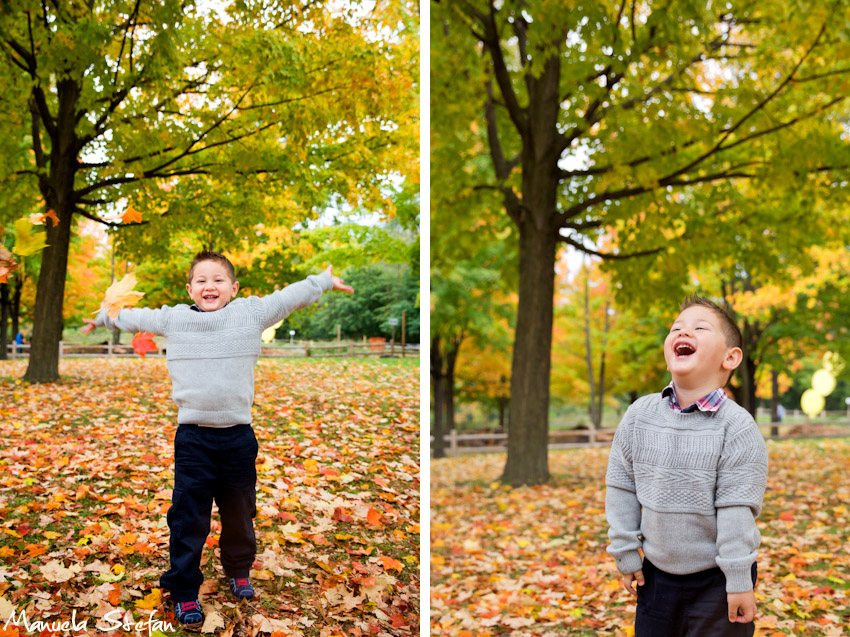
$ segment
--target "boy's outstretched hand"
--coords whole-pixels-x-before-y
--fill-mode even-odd
[[[753,590],[739,593],[727,593],[728,613],[729,622],[748,623],[753,621],[756,608],[756,598]]]
[[[89,335],[96,327],[95,321],[91,319],[85,318],[83,320],[86,324],[81,328],[81,332],[85,335]]]
[[[332,289],[350,293],[354,292],[353,288],[344,284],[342,279],[333,275],[332,274],[332,265],[327,268],[327,272],[331,277],[333,284]]]

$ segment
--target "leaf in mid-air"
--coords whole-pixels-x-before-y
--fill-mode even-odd
[[[14,227],[16,238],[15,244],[11,251],[23,257],[30,256],[40,251],[47,246],[46,241],[46,234],[41,232],[34,232],[34,227],[28,218],[23,217],[14,222]]]
[[[141,223],[142,219],[142,216],[140,212],[129,206],[123,214],[121,218],[123,223]]]
[[[129,273],[120,280],[114,283],[107,289],[101,308],[108,308],[108,315],[110,319],[114,319],[118,317],[121,309],[135,305],[145,294],[141,292],[137,292],[133,290],[136,284],[136,277],[134,273]]]
[[[34,213],[29,216],[29,221],[34,225],[46,225],[46,220],[50,219],[54,228],[59,224],[59,219],[54,210],[50,209],[47,213]]]
[[[142,332],[134,335],[131,343],[135,352],[144,358],[148,352],[154,352],[158,351],[158,347],[153,338],[153,334],[149,332]]]

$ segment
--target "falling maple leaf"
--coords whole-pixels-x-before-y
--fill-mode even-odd
[[[42,232],[34,232],[35,226],[25,216],[14,222],[13,226],[15,231],[16,238],[15,243],[12,249],[14,253],[24,257],[30,256],[40,251],[47,246],[46,241],[46,234]]]
[[[34,213],[29,216],[29,221],[34,225],[45,225],[47,219],[51,220],[53,227],[56,227],[59,223],[59,219],[53,209],[47,211],[47,213]]]
[[[148,352],[157,352],[159,349],[153,338],[154,334],[147,332],[142,332],[134,335],[131,343],[134,350],[137,354],[144,358]]]
[[[145,294],[133,290],[136,284],[136,277],[134,273],[127,273],[121,280],[114,283],[107,289],[102,303],[100,308],[108,308],[108,316],[113,320],[118,317],[121,309],[135,305]]]
[[[121,217],[123,223],[141,223],[142,219],[141,213],[130,206],[128,207]]]

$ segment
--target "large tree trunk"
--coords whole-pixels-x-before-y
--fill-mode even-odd
[[[71,78],[58,82],[57,91],[59,99],[55,128],[51,142],[49,174],[39,185],[48,210],[53,210],[60,221],[54,228],[51,221],[45,221],[47,246],[42,252],[42,262],[37,286],[30,357],[25,379],[33,383],[54,382],[59,378],[59,344],[62,338],[64,293],[74,210],[74,179],[78,164],[77,157],[75,126],[80,88]]]
[[[430,371],[434,400],[433,408],[434,422],[432,433],[434,437],[433,450],[433,457],[438,458],[445,457],[443,417],[445,409],[444,403],[443,378],[443,371],[442,356],[440,350],[440,341],[439,336],[432,338],[430,353]]]
[[[58,211],[54,208],[60,220],[59,225],[52,229],[48,222],[47,235],[48,246],[42,251],[42,262],[37,287],[30,355],[28,367],[25,376],[26,381],[36,383],[58,381],[59,344],[62,339],[63,323],[62,309],[63,305],[68,254],[71,235],[71,213]]]
[[[548,227],[541,228],[532,223],[524,223],[520,229],[520,260],[519,297],[515,341],[513,352],[510,397],[510,425],[508,429],[508,453],[502,481],[514,485],[543,483],[549,479],[548,460],[548,422],[553,316],[554,272],[556,249],[555,233]]]

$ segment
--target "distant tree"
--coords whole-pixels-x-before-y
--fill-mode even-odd
[[[392,265],[371,264],[338,272],[356,292],[351,295],[324,295],[307,319],[295,315],[286,319],[279,331],[287,335],[290,328],[298,330],[299,338],[318,339],[336,339],[338,324],[343,338],[382,337],[389,338],[393,332],[388,319],[396,317],[399,321],[395,331],[397,342],[401,343],[401,312],[405,312],[407,342],[419,342],[419,320],[416,298],[419,290],[418,281],[413,279],[408,265]]]

